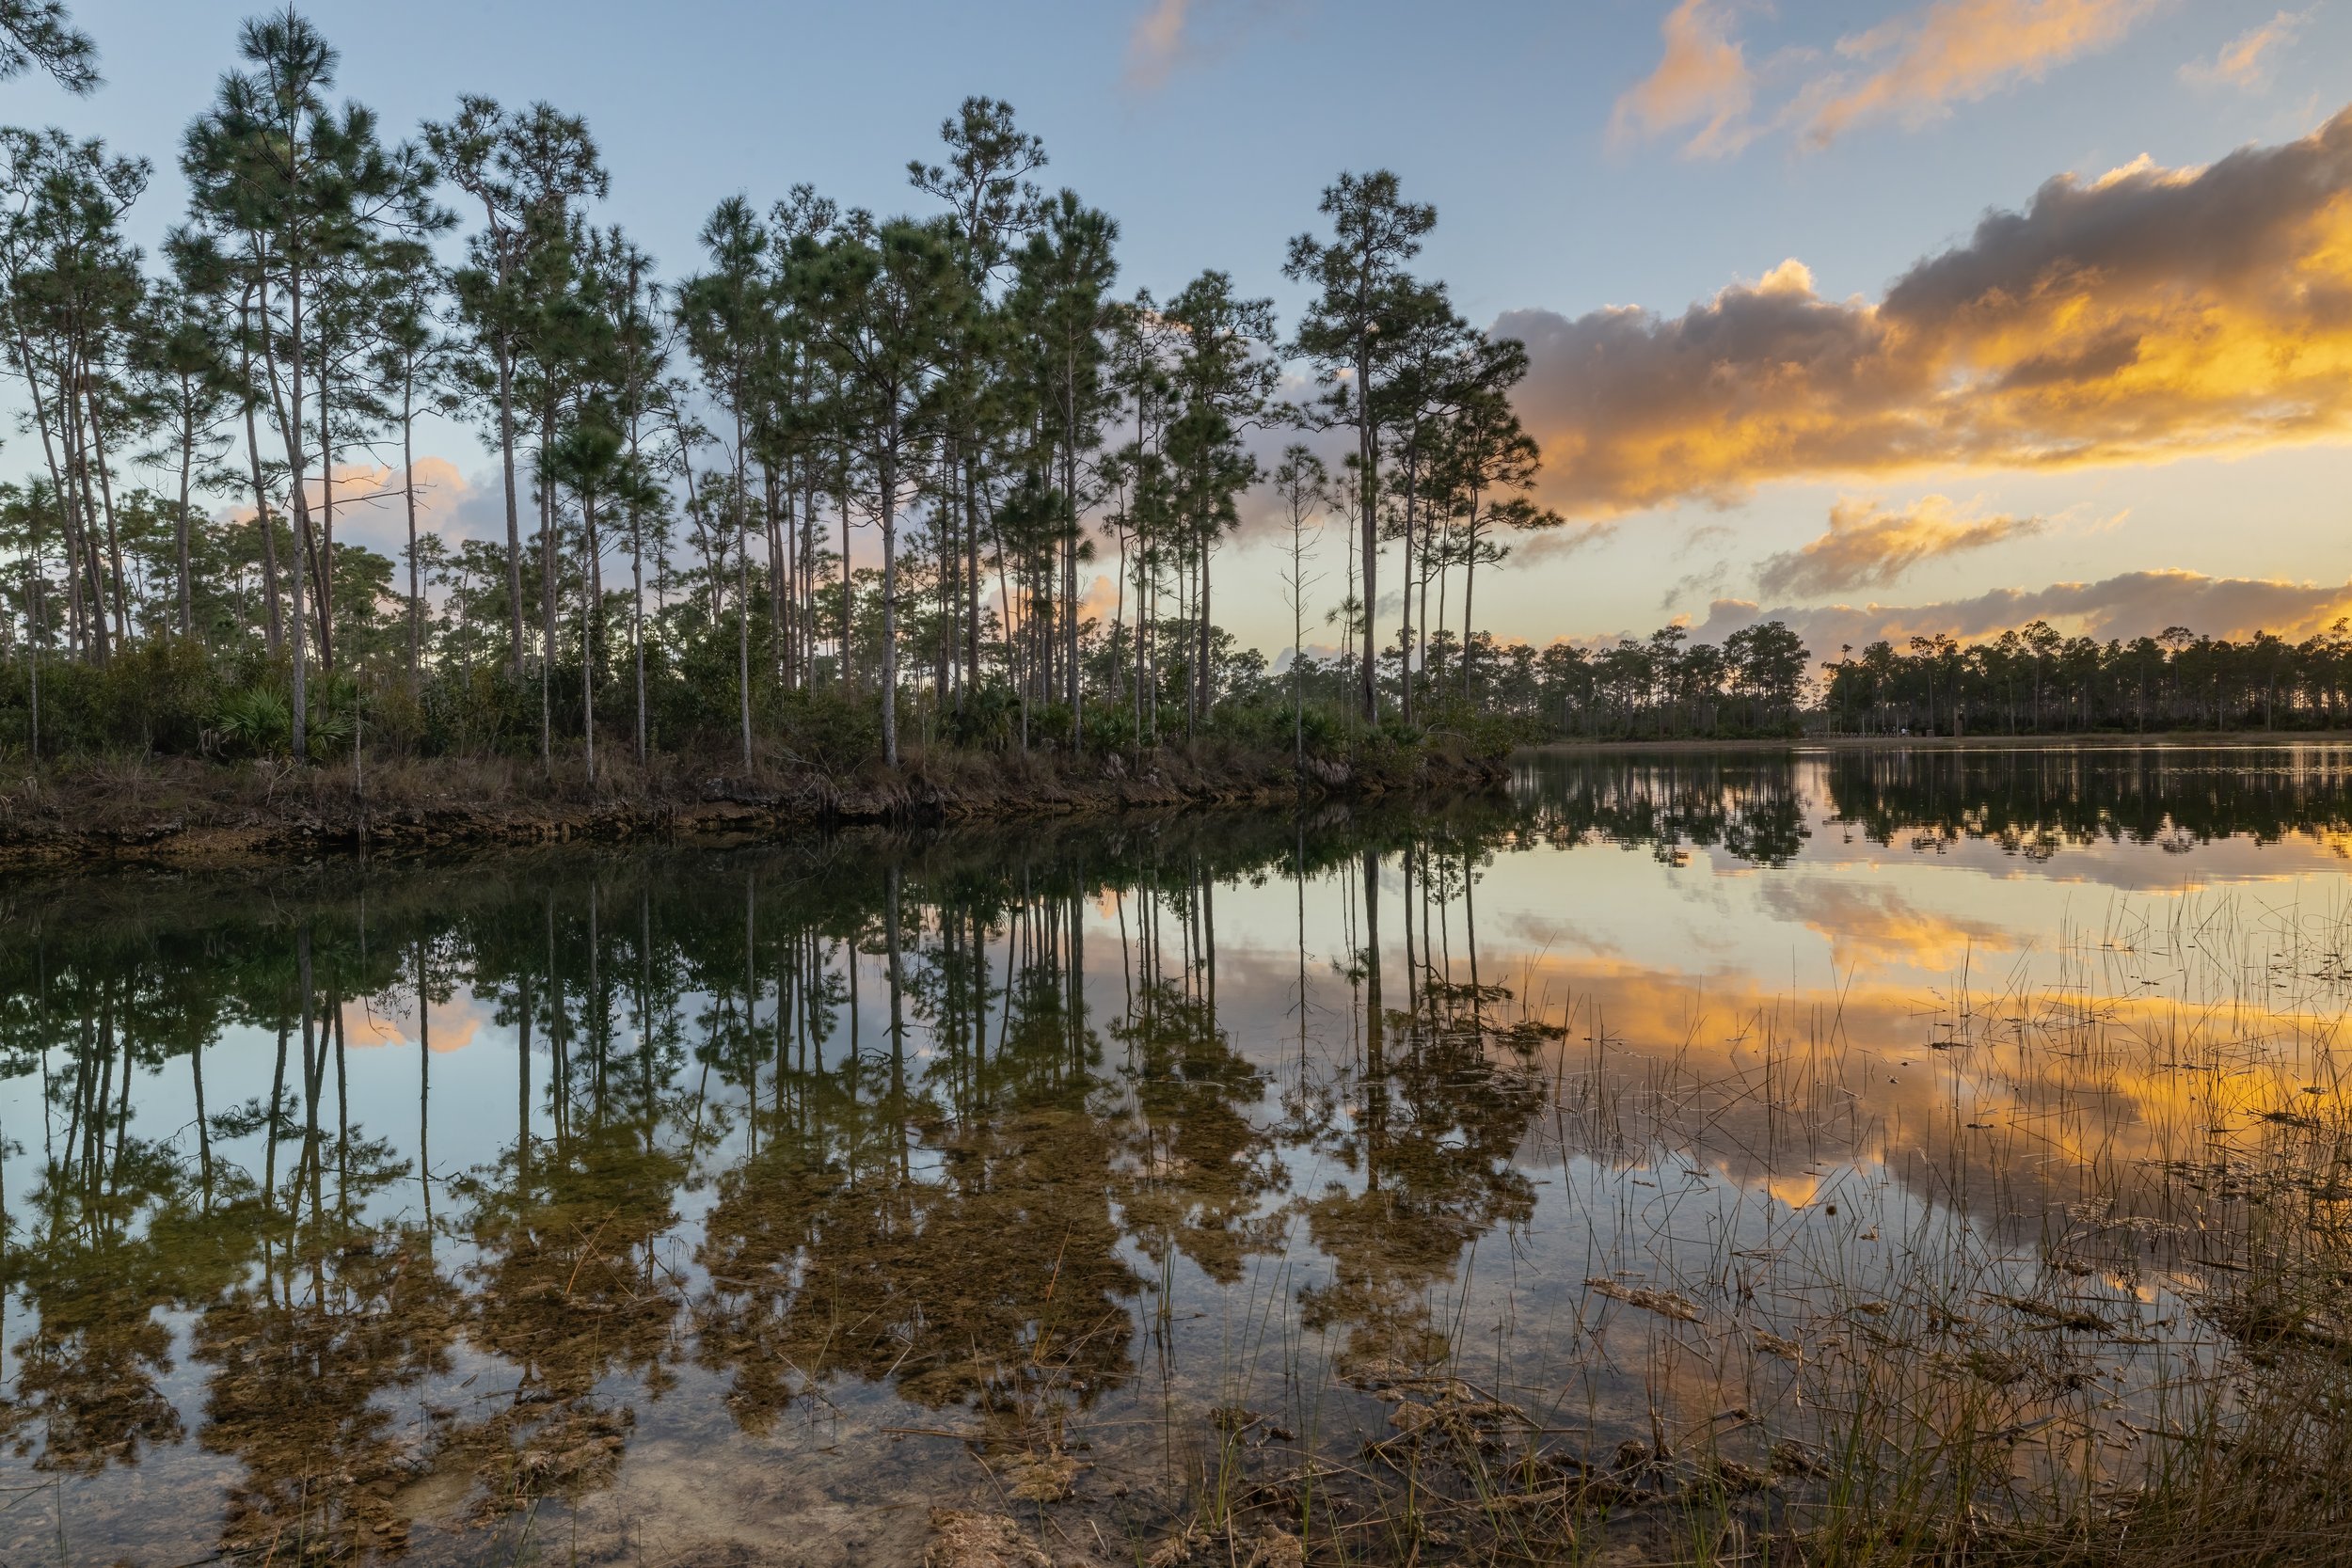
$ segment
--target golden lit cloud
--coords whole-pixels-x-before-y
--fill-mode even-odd
[[[1987,516],[1969,515],[1942,495],[1927,495],[1904,510],[1889,510],[1874,500],[1840,499],[1830,510],[1828,531],[1797,550],[1770,556],[1758,568],[1758,585],[1765,594],[1812,595],[1871,586],[1884,586],[1922,561],[1979,549],[2009,539],[2042,531],[2042,519],[2004,514]]]
[[[1691,155],[1712,155],[1734,150],[1748,138],[1743,126],[1753,100],[1753,81],[1740,46],[1729,37],[1730,16],[1727,8],[1706,0],[1680,0],[1661,25],[1665,50],[1655,71],[1617,99],[1609,123],[1613,146],[1698,126],[1684,150]]]
[[[1822,148],[1857,125],[1890,119],[1913,130],[1949,116],[1954,104],[1978,101],[2045,75],[2051,69],[2118,41],[2161,0],[1940,0],[1837,40],[1829,51],[1788,48],[1754,70],[1734,29],[1738,10],[1724,0],[1680,0],[1661,23],[1662,55],[1652,73],[1619,97],[1610,120],[1612,145],[1691,131],[1680,150],[1689,157],[1734,154],[1759,137],[1786,131],[1804,147]],[[1766,112],[1754,110],[1762,77],[1793,83]]]
[[[362,1003],[348,1003],[342,1009],[342,1035],[354,1048],[398,1047],[414,1045],[419,1034],[415,1013],[397,1014],[379,1012]],[[435,1054],[453,1053],[469,1046],[491,1020],[485,1005],[468,994],[434,1005],[429,1026],[431,1049]]]
[[[1847,972],[1864,959],[1937,973],[1958,968],[1972,953],[2011,951],[2023,945],[2016,936],[1991,923],[1921,908],[1894,887],[1829,878],[1781,878],[1766,884],[1760,895],[1765,907],[1777,917],[1803,925],[1830,944],[1834,964]]]
[[[2252,27],[2224,44],[2211,59],[2199,59],[2181,67],[2181,79],[2198,87],[2232,87],[2253,92],[2268,88],[2277,55],[2293,41],[2308,21],[2311,13],[2280,10],[2266,22]]]
[[[1729,503],[1761,482],[1957,467],[2043,469],[2243,451],[2342,436],[2352,423],[2352,110],[2299,141],[2243,150],[2201,169],[2166,169],[2142,161],[2092,181],[2064,175],[2043,184],[2024,211],[1989,214],[1964,244],[1914,264],[1878,302],[1821,298],[1807,269],[1792,261],[1668,319],[1633,308],[1607,308],[1573,320],[1543,309],[1505,313],[1493,330],[1526,341],[1533,360],[1519,412],[1546,451],[1546,499],[1568,514],[1596,518],[1692,499]]]
[[[1857,124],[1888,118],[1913,129],[1947,116],[1953,103],[1978,101],[2023,82],[2039,80],[2051,68],[2111,44],[2154,8],[2155,0],[1941,0],[1924,9],[1839,40],[1835,50],[1840,59],[1868,68],[1857,81],[1836,71],[1809,85],[1791,108],[1799,136],[1809,146],[1823,146]]]

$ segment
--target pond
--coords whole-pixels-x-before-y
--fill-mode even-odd
[[[1183,813],[697,847],[585,847],[189,876],[134,870],[0,882],[0,1562],[982,1562],[1286,1561],[1543,1558],[1563,1543],[1781,1528],[1862,1465],[1880,1483],[1933,1451],[1938,1486],[2020,1502],[2130,1478],[2194,1426],[2259,1410],[2253,1279],[2294,1258],[2336,1269],[2352,1180],[2344,1150],[2352,749],[2308,747],[1531,753],[1493,797],[1257,814]],[[2313,1307],[2287,1338],[2326,1348],[2346,1326]]]

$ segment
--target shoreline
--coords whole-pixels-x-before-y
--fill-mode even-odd
[[[1559,738],[1519,748],[1513,755],[1631,752],[1686,752],[1793,753],[1851,751],[1960,752],[2183,750],[2282,748],[2306,745],[2352,747],[2352,731],[2231,732],[2169,731],[2141,734],[2101,732],[2078,735],[1986,735],[1949,736],[1820,736],[1716,739],[1676,737],[1594,740]]]
[[[542,777],[534,765],[460,759],[293,769],[167,761],[85,764],[0,793],[0,874],[83,867],[215,870],[353,856],[408,856],[452,850],[580,842],[745,843],[852,825],[921,825],[1310,802],[1438,790],[1467,793],[1506,784],[1509,762],[1431,751],[1362,760],[1310,758],[1300,772],[1288,754],[1219,752],[1200,756],[1167,750],[1145,756],[1137,773],[1122,758],[1072,759],[1045,754],[919,758],[890,777],[876,769],[730,772],[664,759],[661,772],[598,784]]]
[[[618,767],[596,787],[541,774],[534,763],[458,758],[380,762],[356,772],[349,763],[306,768],[162,759],[81,762],[0,788],[0,873],[83,866],[199,870],[313,861],[339,855],[392,855],[573,842],[744,843],[836,827],[1040,819],[1072,816],[1281,805],[1430,792],[1470,793],[1504,786],[1518,765],[1542,757],[1736,754],[1791,756],[1846,752],[1928,752],[2271,749],[2299,746],[2352,746],[2352,732],[2170,732],[2161,735],[1550,740],[1486,759],[1435,749],[1339,759],[1311,757],[1301,773],[1289,755],[1208,745],[1190,754],[1172,747],[1144,757],[1139,773],[1122,757],[943,753],[914,758],[894,777],[870,765],[836,772],[815,768],[741,769],[703,759],[660,758],[651,773]]]

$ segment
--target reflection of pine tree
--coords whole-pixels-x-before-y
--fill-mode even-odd
[[[463,1222],[479,1258],[467,1271],[469,1339],[511,1365],[518,1380],[510,1402],[444,1437],[447,1447],[467,1453],[478,1469],[485,1509],[508,1508],[550,1492],[574,1492],[610,1481],[634,1412],[607,1404],[597,1390],[607,1378],[623,1373],[655,1395],[675,1380],[664,1363],[678,1299],[658,1264],[656,1246],[679,1222],[673,1197],[691,1164],[688,1153],[649,1138],[629,1100],[590,1093],[565,1105],[551,1137],[510,1148],[496,1165],[451,1183],[453,1195],[471,1205]],[[568,1063],[555,1074],[559,1100],[575,1073]]]
[[[17,1370],[0,1426],[41,1469],[95,1475],[110,1463],[135,1464],[143,1449],[173,1445],[184,1436],[183,1422],[157,1381],[171,1372],[172,1331],[158,1311],[204,1298],[228,1276],[199,1247],[164,1249],[149,1241],[154,1227],[179,1231],[178,1212],[190,1198],[188,1180],[169,1151],[141,1139],[124,1138],[108,1163],[93,1170],[83,1163],[50,1165],[29,1197],[36,1223],[24,1237],[11,1237],[0,1269],[0,1290],[18,1293],[36,1314],[32,1330],[10,1346]]]
[[[2177,748],[2085,752],[2063,749],[1988,751],[1839,751],[1823,763],[1830,822],[1851,826],[1875,844],[1890,844],[1899,835],[1951,841],[1963,837],[1990,840],[2010,853],[2044,859],[2064,846],[2121,841],[2185,847],[2239,833],[2266,844],[2294,833],[2340,833],[2352,829],[2352,783],[2339,764],[2307,755],[2266,759],[2237,751],[2221,759]]]
[[[1110,1030],[1128,1049],[1128,1114],[1118,1122],[1122,1148],[1120,1198],[1127,1223],[1144,1255],[1164,1265],[1172,1250],[1184,1254],[1218,1284],[1235,1283],[1249,1254],[1279,1248],[1286,1225],[1279,1212],[1261,1212],[1268,1197],[1282,1191],[1288,1179],[1270,1134],[1249,1116],[1265,1092],[1266,1077],[1237,1052],[1205,995],[1186,996],[1171,979],[1152,978],[1143,983],[1129,1017]]]
[[[223,1524],[222,1549],[233,1553],[268,1549],[272,1543],[298,1543],[309,1553],[332,1556],[398,1546],[407,1527],[391,1496],[412,1476],[418,1458],[381,1395],[444,1371],[459,1316],[459,1293],[434,1264],[424,1238],[329,1222],[303,1229],[290,1248],[264,1248],[258,1277],[236,1286],[208,1307],[194,1331],[194,1354],[211,1365],[202,1437],[206,1449],[238,1458],[246,1473],[230,1489]]]
[[[1658,858],[1672,863],[1690,847],[1720,847],[1736,859],[1770,865],[1786,864],[1810,836],[1805,799],[1788,759],[1730,753],[1662,758],[1618,753],[1579,755],[1549,753],[1537,758],[1531,768],[1533,831],[1559,845],[1601,841],[1649,846]]]
[[[28,1311],[16,1318],[7,1428],[29,1463],[91,1474],[173,1442],[198,1442],[239,1464],[225,1542],[397,1543],[390,1496],[426,1463],[476,1477],[475,1505],[495,1510],[599,1487],[620,1462],[634,1391],[670,1387],[682,1354],[732,1384],[731,1416],[756,1431],[836,1381],[876,1383],[923,1404],[969,1410],[986,1442],[1054,1454],[1062,1416],[1132,1375],[1138,1278],[1124,1243],[1228,1281],[1278,1235],[1284,1146],[1357,1135],[1261,1120],[1268,1082],[1216,1021],[1215,886],[1272,866],[1307,875],[1432,829],[1431,814],[1375,808],[1310,819],[1074,823],[1008,848],[1000,834],[843,837],[745,853],[534,854],[460,866],[286,871],[263,898],[85,878],[38,894],[32,940],[0,942],[0,1074],[44,1075],[47,1141],[11,1125],[10,1191],[24,1196],[0,1270]],[[444,1060],[420,1052],[408,1090],[366,1103],[346,1081],[363,1015],[408,1020],[436,1044],[461,992],[512,1034],[512,1132],[486,1164],[453,1179]],[[252,1031],[254,1094],[183,1127],[140,1119],[163,1071],[175,1124],[230,1026]],[[1088,1014],[1088,903],[1110,888],[1149,924],[1094,979],[1127,1000],[1107,1029]],[[510,1397],[438,1411],[418,1449],[409,1415],[460,1341],[492,1361]],[[173,1426],[165,1311],[189,1314],[204,1422]],[[1384,1093],[1414,1122],[1419,1024],[1394,1023]],[[693,1283],[660,1267],[691,1191],[709,1185]],[[1406,1151],[1375,1162],[1408,1215],[1437,1204],[1392,1167]],[[454,1233],[473,1250],[453,1276],[433,1249]],[[1512,809],[1467,806],[1463,836]]]
[[[1357,1177],[1306,1201],[1310,1235],[1332,1263],[1330,1281],[1301,1291],[1301,1321],[1311,1329],[1346,1328],[1343,1364],[1362,1371],[1393,1360],[1420,1370],[1447,1360],[1450,1343],[1424,1298],[1431,1287],[1454,1276],[1468,1247],[1498,1226],[1523,1224],[1534,1212],[1534,1189],[1515,1163],[1518,1146],[1544,1102],[1543,1084],[1532,1069],[1532,1053],[1551,1032],[1521,1022],[1504,1028],[1494,1021],[1511,996],[1502,987],[1450,983],[1433,976],[1420,984],[1414,1007],[1387,1015],[1381,1069],[1359,1084],[1360,1112],[1327,1142],[1327,1152]]]
[[[1065,1388],[1089,1396],[1125,1374],[1136,1279],[1116,1255],[1120,1235],[1105,1196],[1109,1144],[1085,1105],[1095,1051],[1073,1001],[1068,899],[1043,898],[1008,911],[1004,937],[1009,959],[1025,957],[1001,989],[990,984],[987,926],[969,909],[903,907],[863,927],[870,958],[882,959],[882,1015],[902,1024],[813,1067],[805,1036],[779,1048],[755,1159],[721,1176],[701,1254],[712,1288],[694,1307],[699,1361],[732,1373],[737,1419],[760,1431],[795,1399],[820,1397],[823,1382],[843,1375],[893,1384],[903,1397],[931,1406],[965,1404],[1022,1428],[1039,1421]],[[857,990],[834,975],[788,973],[786,990],[821,998]],[[930,1056],[917,1079],[905,1046],[909,1020],[930,1036]]]

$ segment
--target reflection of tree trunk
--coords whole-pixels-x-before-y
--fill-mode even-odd
[[[518,1080],[517,1098],[517,1160],[518,1186],[528,1180],[532,1155],[531,1108],[531,1076],[529,1069],[532,1003],[530,984],[527,977],[518,981],[519,1022],[516,1049]]]
[[[265,1143],[265,1167],[263,1187],[265,1209],[274,1211],[275,1151],[278,1141],[279,1108],[282,1101],[288,1047],[288,1026],[281,1014],[278,1021],[276,1044],[276,1063],[267,1115],[268,1134]]]
[[[199,1039],[191,1053],[191,1067],[197,1127],[199,1148],[199,1168],[204,1210],[209,1213],[213,1197],[213,1173],[202,1069],[203,1040]]]
[[[1213,1022],[1216,1014],[1216,950],[1214,927],[1214,877],[1204,867],[1200,883],[1202,920],[1202,944],[1207,1003]]]
[[[127,1132],[131,1110],[130,1105],[134,1063],[135,1036],[131,1029],[126,1028],[123,1035],[122,1075],[118,1111],[116,1117],[114,1159],[108,1180],[110,1191],[119,1191],[121,1169],[128,1140]]]
[[[861,990],[857,956],[856,935],[854,929],[844,944],[844,967],[847,974],[849,994],[849,1040],[848,1066],[853,1085],[860,1056]]]
[[[886,879],[885,928],[889,999],[889,1030],[891,1040],[891,1113],[898,1156],[900,1181],[911,1180],[911,1163],[904,1101],[905,1085],[902,1020],[902,981],[900,957],[900,871],[895,862],[888,869]]]
[[[756,1037],[756,1002],[758,994],[755,950],[755,874],[747,869],[745,879],[744,961],[746,989],[743,1025],[743,1054],[747,1101],[752,1114],[746,1117],[747,1157],[757,1159],[757,1064],[750,1050]]]
[[[338,1144],[339,1193],[339,1214],[345,1220],[349,1220],[348,1163],[350,1130],[348,1103],[346,1035],[342,1007],[338,997],[334,1003],[331,1019],[338,1088],[339,1140]]]
[[[82,1177],[86,1189],[95,1185],[98,1171],[103,1168],[107,1148],[106,1113],[112,1099],[113,1061],[112,997],[110,992],[102,996],[100,1008],[98,1055],[102,1070],[95,1096],[83,1118],[85,1128]]]
[[[1474,876],[1471,851],[1466,847],[1462,854],[1463,893],[1465,910],[1465,928],[1467,958],[1472,993],[1473,1023],[1483,1034],[1483,997],[1480,991],[1480,976],[1476,943],[1474,902]]]
[[[1439,974],[1447,984],[1451,983],[1450,948],[1447,944],[1442,894],[1435,888],[1427,845],[1423,843],[1416,847],[1422,870],[1421,908],[1422,926],[1422,952],[1425,982],[1431,971]],[[1430,933],[1434,905],[1439,941],[1433,943]]]
[[[550,1087],[551,1101],[551,1127],[560,1161],[569,1133],[569,1065],[565,1022],[564,992],[558,974],[553,913],[553,897],[551,890],[543,898],[550,1013],[548,1038],[551,1057]]]
[[[586,1000],[593,1072],[592,1090],[595,1118],[601,1126],[606,1110],[606,1076],[609,1026],[609,1008],[601,986],[598,888],[592,874],[588,887],[588,934],[587,952],[589,974]]]
[[[775,1079],[773,1109],[780,1126],[784,1120],[787,1083],[790,1070],[792,1022],[797,1018],[797,997],[800,974],[799,952],[795,939],[788,938],[778,945],[779,961],[778,989],[774,1017],[774,1068]]]
[[[1366,848],[1361,858],[1364,887],[1366,958],[1366,1073],[1376,1077],[1382,1072],[1381,958],[1377,915],[1379,860],[1376,849]]]
[[[1422,959],[1416,951],[1414,929],[1414,847],[1408,843],[1399,855],[1403,880],[1404,932],[1406,965],[1405,974],[1407,990],[1407,1012],[1417,1011],[1416,980]]]
[[[654,1140],[656,1103],[655,1067],[649,1014],[651,948],[649,888],[640,886],[640,916],[639,972],[636,983],[635,1015],[639,1044],[643,1132],[646,1150],[650,1152]]]
[[[1308,997],[1306,932],[1306,908],[1304,893],[1304,859],[1303,816],[1295,820],[1296,838],[1294,877],[1296,903],[1297,936],[1296,940],[1300,1059],[1302,1081],[1307,1063]]]
[[[1363,850],[1366,955],[1365,1065],[1362,1120],[1366,1152],[1366,1174],[1368,1189],[1380,1186],[1384,1176],[1387,1090],[1383,1054],[1381,958],[1377,914],[1378,901],[1379,857],[1375,848]]]
[[[1010,1021],[1013,1010],[1013,977],[1014,974],[1016,917],[1007,921],[1007,958],[1003,986],[1004,1007],[999,1017],[997,1050],[999,1060],[1003,1057],[1007,1047]]]
[[[429,1037],[429,1007],[423,943],[420,939],[415,949],[415,966],[418,1006],[420,1067],[418,1166],[425,1224],[429,1234],[432,1222],[432,1185],[429,1156],[429,1112],[430,1095],[429,1066],[431,1052]]]
[[[306,1179],[310,1190],[314,1221],[322,1209],[321,1185],[318,1169],[318,1103],[324,1057],[316,1036],[310,928],[306,925],[297,930],[297,960],[305,1112],[304,1142],[297,1185]]]

